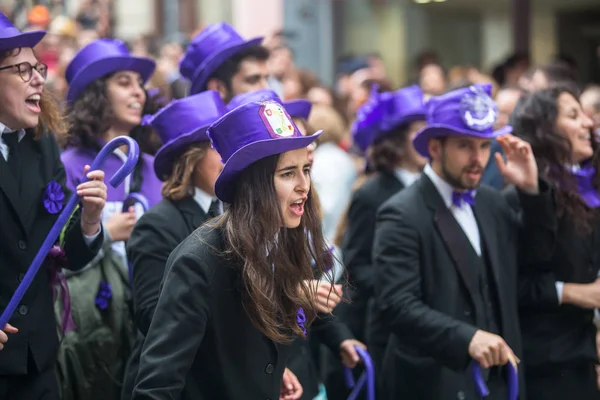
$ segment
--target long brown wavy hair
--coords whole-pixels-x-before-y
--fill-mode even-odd
[[[333,257],[329,252],[322,233],[319,213],[312,188],[309,192],[300,225],[293,229],[283,227],[283,216],[274,183],[274,175],[280,155],[275,155],[259,160],[243,171],[237,180],[233,201],[215,225],[223,228],[226,246],[225,256],[241,267],[241,274],[244,287],[244,306],[250,319],[260,332],[277,343],[290,343],[295,335],[304,337],[304,333],[297,321],[297,313],[301,306],[306,316],[305,329],[316,317],[315,291],[304,281],[322,277],[333,263]]]
[[[527,95],[518,104],[511,118],[511,123],[515,134],[530,143],[537,162],[540,176],[552,184],[556,189],[557,214],[559,218],[566,218],[570,220],[579,233],[588,234],[592,231],[597,219],[600,214],[600,210],[592,209],[585,204],[577,192],[577,184],[574,178],[564,166],[572,163],[571,157],[572,149],[571,142],[556,130],[556,122],[559,110],[558,99],[561,94],[568,93],[578,100],[578,95],[575,89],[569,85],[556,86]],[[593,156],[588,162],[600,173],[600,159],[598,149],[598,143],[592,139]],[[592,183],[596,190],[600,190],[600,174],[596,173]]]
[[[40,104],[41,111],[38,125],[32,129],[34,133],[34,137],[37,141],[44,133],[50,132],[59,137],[66,135],[68,128],[68,124],[62,113],[59,101],[50,91],[44,88],[41,95]],[[0,63],[10,56],[16,56],[21,52],[21,48],[11,50],[0,53]]]
[[[98,151],[102,148],[98,140],[110,129],[113,118],[113,111],[107,93],[107,80],[113,75],[108,75],[89,84],[74,102],[68,105],[66,114],[70,129],[66,144],[73,146],[93,149]],[[141,152],[149,154],[154,154],[156,146],[152,138],[153,132],[150,127],[139,125],[132,129],[130,136],[137,141]],[[146,92],[146,101],[144,105],[143,114],[155,114],[162,106],[157,96],[149,96]]]
[[[193,180],[193,176],[196,164],[205,156],[210,145],[210,141],[204,141],[197,144],[194,144],[189,147],[173,162],[173,166],[170,174],[166,179],[162,186],[161,192],[163,197],[173,200],[180,200],[193,194],[194,187]]]

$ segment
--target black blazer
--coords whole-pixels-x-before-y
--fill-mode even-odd
[[[403,183],[399,181],[393,173],[379,173],[369,178],[353,195],[348,210],[347,227],[343,237],[342,250],[344,266],[348,270],[350,287],[348,294],[353,303],[348,304],[342,304],[337,311],[342,321],[346,323],[359,340],[366,342],[367,338],[366,330],[368,326],[369,304],[374,295],[374,286],[375,276],[372,264],[372,251],[377,209],[390,197],[404,188]],[[387,335],[383,334],[379,328],[370,332],[377,343],[387,342]]]
[[[132,288],[134,303],[134,319],[136,330],[136,340],[127,367],[122,393],[122,399],[126,400],[131,398],[145,336],[149,328],[159,296],[159,290],[168,258],[172,251],[197,228],[210,218],[191,196],[177,201],[163,199],[144,214],[136,224],[127,244],[127,255],[133,269],[133,283]]]
[[[28,131],[19,144],[22,166],[21,179],[18,183],[3,157],[0,156],[0,309],[4,310],[28,269],[51,228],[61,213],[51,214],[47,212],[43,204],[43,194],[49,182],[54,181],[60,184],[65,194],[64,205],[68,202],[71,194],[65,184],[65,170],[60,158],[60,151],[52,134],[45,134],[40,140],[34,140],[33,131]],[[0,351],[0,375],[21,375],[31,371],[42,371],[54,365],[58,348],[57,326],[53,305],[52,290],[47,269],[43,264],[9,322],[19,329],[19,333],[10,335],[4,350]],[[97,239],[89,246],[85,243],[78,213],[71,220],[66,236],[65,249],[68,259],[68,268],[75,270],[82,268],[95,257],[103,242],[103,233],[99,234]],[[29,353],[33,357],[28,361]]]
[[[468,346],[477,328],[476,322],[483,317],[482,305],[474,301],[476,280],[469,272],[466,253],[463,249],[468,240],[429,178],[424,174],[415,184],[390,198],[379,210],[374,246],[374,261],[377,271],[377,291],[382,313],[392,335],[384,361],[386,398],[392,399],[403,398],[409,399],[476,398],[470,373],[466,371],[471,360],[468,354]],[[517,258],[519,237],[527,239],[531,257],[544,257],[554,241],[553,219],[548,217],[552,211],[551,195],[547,186],[541,183],[541,194],[537,196],[520,195],[524,211],[523,224],[499,192],[485,186],[478,189],[474,211],[490,263],[499,307],[499,326],[501,335],[518,357],[522,357],[520,331],[517,315]],[[519,236],[519,226],[524,232]]]
[[[593,321],[595,311],[570,305],[560,305],[556,285],[557,281],[586,284],[596,281],[600,264],[600,221],[593,222],[594,230],[588,234],[578,232],[568,218],[558,219],[555,212],[547,217],[553,220],[556,231],[557,239],[553,248],[548,250],[549,260],[542,262],[521,262],[519,268],[519,299],[521,328],[523,337],[524,361],[528,371],[540,370],[575,369],[583,364],[598,363],[596,347],[596,328]],[[505,191],[508,201],[520,212],[521,206],[514,187]]]
[[[172,253],[168,261],[158,303],[144,343],[139,370],[133,395],[133,400],[152,399],[192,399],[181,393],[194,393],[194,400],[278,399],[281,381],[290,351],[290,346],[277,344],[260,333],[249,319],[242,302],[243,288],[239,265],[233,265],[222,257],[224,238],[221,230],[204,225],[182,242]]]

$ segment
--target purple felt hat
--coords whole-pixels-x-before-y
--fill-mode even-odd
[[[283,105],[288,114],[293,118],[299,118],[308,119],[312,106],[312,104],[307,100],[294,100],[286,102],[282,102],[278,95],[273,90],[267,89],[261,89],[259,90],[253,91],[237,95],[231,99],[231,100],[227,105],[228,112],[244,104],[252,102],[258,102],[271,100]]]
[[[65,75],[69,86],[67,94],[67,102],[71,103],[76,100],[82,91],[91,83],[105,76],[118,71],[131,71],[138,72],[141,76],[144,83],[150,78],[155,69],[156,63],[152,60],[148,58],[136,57],[131,55],[127,47],[122,41],[103,38],[92,41],[78,52],[67,67]]]
[[[206,91],[198,94],[173,101],[153,115],[145,115],[141,125],[150,125],[159,136],[163,144],[156,153],[154,161],[154,168],[156,175],[160,180],[164,180],[171,174],[173,163],[185,148],[191,144],[210,140],[206,132],[209,126],[219,118],[226,113],[225,105],[222,100],[219,93],[215,91]]]
[[[423,93],[419,86],[415,85],[403,88],[393,92],[378,93],[379,85],[375,85],[372,90],[369,99],[364,105],[360,107],[357,113],[357,117],[352,127],[352,133],[355,144],[356,143],[364,153],[370,145],[384,137],[391,132],[396,127],[416,121],[426,119],[426,109],[424,103]]]
[[[257,38],[246,41],[236,32],[232,26],[226,23],[218,23],[210,25],[203,30],[190,42],[180,63],[180,74],[191,82],[190,94],[194,94],[203,90],[209,78],[221,65],[225,61],[246,48],[261,44],[263,37]]]
[[[236,108],[226,114],[208,128],[208,134],[214,147],[220,154],[225,165],[215,184],[215,195],[224,202],[231,203],[234,197],[236,186],[236,179],[243,170],[255,162],[269,156],[305,147],[312,143],[323,131],[319,131],[309,136],[302,135],[290,116],[281,104],[273,101],[249,102]]]
[[[429,157],[428,148],[428,139],[447,136],[466,136],[478,138],[491,139],[512,132],[512,126],[507,126],[496,131],[492,130],[498,115],[497,107],[491,96],[491,84],[477,85],[452,91],[440,96],[431,98],[427,104],[427,126],[417,133],[413,141],[413,145],[418,152],[425,157]]]
[[[20,32],[3,13],[0,13],[0,51],[7,51],[19,48],[32,48],[39,43],[46,34],[46,31]]]

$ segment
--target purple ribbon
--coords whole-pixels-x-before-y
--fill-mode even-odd
[[[61,328],[63,336],[67,333],[73,331],[76,327],[72,317],[70,295],[67,281],[65,275],[62,270],[66,263],[67,259],[64,250],[59,246],[54,246],[49,253],[49,268],[50,282],[53,294],[53,302],[55,302],[57,298],[57,286],[60,286],[61,292],[61,302],[63,307],[61,321]]]
[[[469,191],[459,192],[453,191],[452,196],[452,201],[455,206],[460,207],[461,207],[463,202],[473,206],[475,205],[475,199],[474,197],[475,191],[473,190]]]
[[[597,191],[593,186],[592,181],[595,176],[596,172],[595,168],[591,166],[586,166],[576,171],[571,170],[571,173],[574,177],[577,183],[577,189],[580,196],[587,206],[591,208],[596,208],[600,207],[600,196]]]
[[[0,317],[0,327],[4,327],[12,315],[33,281],[34,278],[63,228],[68,222],[79,201],[79,197],[75,193],[71,197],[51,229],[18,287]],[[110,178],[109,182],[114,188],[122,183],[126,176],[132,173],[140,155],[139,146],[135,140],[127,136],[119,136],[108,143],[101,150],[92,163],[90,171],[98,170],[115,149],[125,145],[129,147],[128,157],[126,161],[114,175]],[[84,181],[88,181],[87,177]]]
[[[306,334],[307,332],[305,328],[306,317],[303,308],[300,307],[297,313],[297,321],[299,326],[303,331],[306,336]]]

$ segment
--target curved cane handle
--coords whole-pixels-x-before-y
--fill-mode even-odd
[[[55,242],[61,231],[67,223],[75,208],[79,200],[79,197],[75,192],[71,197],[45,239],[23,279],[0,317],[0,329],[2,329],[8,321],[29,287],[43,262],[47,254]],[[100,169],[106,159],[114,150],[123,145],[128,145],[129,148],[127,160],[115,174],[110,178],[109,182],[113,187],[117,187],[133,170],[139,158],[140,151],[137,142],[130,137],[120,136],[106,144],[96,157],[90,167],[90,171],[96,170]],[[86,176],[82,183],[89,180]]]
[[[123,208],[122,212],[128,212],[129,207],[139,203],[142,207],[144,213],[150,208],[149,203],[146,197],[140,193],[133,192],[126,197],[123,202]]]
[[[508,371],[508,400],[517,400],[518,396],[519,389],[518,370],[516,363],[513,361],[509,361],[507,365]],[[472,369],[472,374],[476,389],[478,395],[482,398],[489,396],[489,390],[483,379],[480,364],[476,362],[473,362]]]
[[[357,346],[355,348],[363,363],[365,368],[365,370],[356,383],[354,379],[351,368],[344,367],[344,375],[347,387],[353,390],[347,400],[355,400],[366,383],[367,387],[367,400],[375,400],[375,375],[372,360],[368,352]]]

